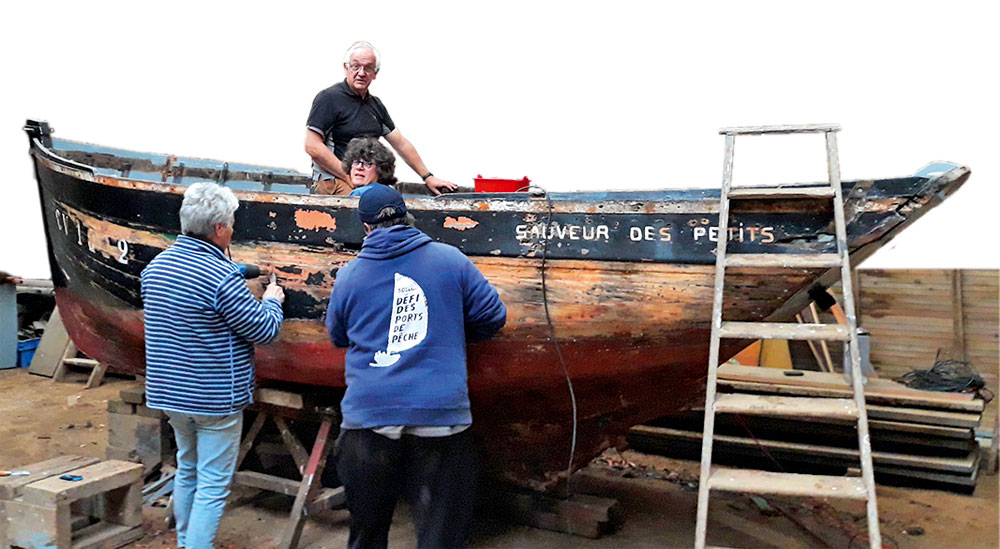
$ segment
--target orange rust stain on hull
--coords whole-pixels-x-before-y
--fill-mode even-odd
[[[444,228],[454,229],[462,231],[476,227],[480,223],[465,216],[461,216],[457,218],[447,216],[443,224]]]
[[[303,229],[310,230],[328,229],[332,231],[336,229],[336,221],[331,215],[321,211],[313,210],[297,210],[295,213],[295,221],[297,226]]]

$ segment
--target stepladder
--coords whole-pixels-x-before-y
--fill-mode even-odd
[[[696,549],[705,548],[708,533],[709,499],[712,491],[811,497],[833,497],[866,500],[868,542],[872,549],[881,547],[871,450],[858,344],[856,319],[837,144],[838,124],[812,124],[726,128],[719,131],[725,138],[725,154],[719,210],[718,235],[728,235],[732,201],[755,201],[762,204],[783,202],[785,207],[802,207],[804,212],[815,209],[817,202],[828,201],[833,219],[833,245],[821,253],[745,253],[727,254],[727,238],[718,238],[711,329],[695,544]],[[802,417],[811,414],[857,423],[861,478],[724,468],[712,466],[712,449],[716,414],[762,415]],[[717,379],[721,342],[725,339],[737,340],[772,339],[843,342],[849,349],[845,372],[850,374],[853,399],[758,395],[749,393],[717,393]],[[755,321],[724,319],[727,267],[742,269],[819,269],[839,271],[847,324],[791,323],[772,318]],[[822,134],[825,138],[828,180],[826,184],[738,187],[732,185],[735,141],[737,136],[762,136],[783,134]]]

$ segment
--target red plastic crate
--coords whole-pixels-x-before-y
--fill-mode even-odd
[[[475,186],[475,192],[516,192],[520,190],[525,190],[530,184],[530,179],[524,176],[521,180],[494,178],[484,178],[481,174],[474,178]]]

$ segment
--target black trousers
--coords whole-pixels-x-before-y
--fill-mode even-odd
[[[471,434],[467,431],[445,437],[418,437],[404,434],[399,440],[393,440],[366,429],[343,431],[337,443],[337,473],[344,487],[350,518],[349,548],[387,548],[389,530],[397,499],[401,494],[411,502],[414,525],[419,548],[464,547],[467,541],[474,507],[477,470],[476,451]]]

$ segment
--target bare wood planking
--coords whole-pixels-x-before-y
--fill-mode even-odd
[[[732,254],[726,256],[726,266],[739,267],[770,267],[793,268],[830,268],[840,266],[840,257],[836,254]]]
[[[751,199],[755,200],[766,199],[809,198],[831,198],[835,195],[835,191],[829,187],[823,186],[821,187],[746,187],[733,189],[729,194],[730,199]]]

